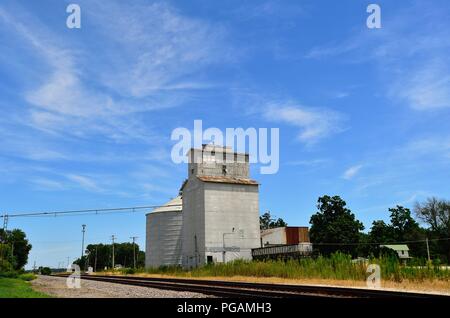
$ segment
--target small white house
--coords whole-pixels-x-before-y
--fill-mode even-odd
[[[406,260],[411,258],[409,255],[409,249],[407,245],[403,244],[394,244],[390,245],[380,245],[380,247],[383,247],[391,249],[395,251],[400,259],[401,260]]]

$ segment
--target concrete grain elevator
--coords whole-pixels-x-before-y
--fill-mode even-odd
[[[230,147],[210,145],[203,145],[201,149],[191,149],[187,155],[189,160],[188,169],[188,177],[180,188],[181,198],[175,198],[176,202],[182,202],[181,212],[175,207],[157,209],[147,215],[146,267],[155,267],[163,265],[181,265],[185,268],[197,267],[208,263],[225,262],[237,259],[251,259],[251,249],[260,247],[259,206],[259,183],[249,178],[249,158],[248,154],[233,152]],[[173,224],[178,224],[181,219],[181,228]],[[162,234],[169,232],[169,236]]]

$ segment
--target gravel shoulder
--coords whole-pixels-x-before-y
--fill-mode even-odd
[[[208,298],[212,296],[197,293],[166,290],[136,286],[131,286],[104,282],[85,280],[81,280],[81,288],[68,288],[66,284],[66,278],[60,277],[38,275],[40,276],[32,282],[33,289],[44,293],[54,297],[67,298]]]

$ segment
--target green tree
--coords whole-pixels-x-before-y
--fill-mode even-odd
[[[393,229],[394,237],[396,241],[405,241],[414,238],[416,233],[419,228],[419,225],[414,219],[411,215],[410,209],[398,205],[394,208],[390,208],[389,210],[391,213],[390,217],[391,221],[391,225]]]
[[[267,212],[260,216],[260,229],[263,230],[279,227],[284,227],[288,225],[285,221],[281,218],[276,219],[271,216],[270,211],[267,211]]]
[[[395,242],[395,238],[394,229],[390,224],[386,224],[383,220],[375,220],[377,221],[373,221],[371,229],[369,233],[371,243],[382,243],[380,244]]]
[[[396,241],[393,227],[391,224],[387,224],[382,220],[373,221],[372,226],[368,234],[368,239],[367,241],[368,245],[366,249],[367,254],[372,254],[377,256],[381,253],[380,244],[393,243]]]
[[[412,217],[410,209],[397,205],[396,207],[388,209],[390,213],[390,225],[381,220],[373,221],[369,234],[370,252],[378,256],[381,250],[379,245],[389,243],[406,243],[410,249],[411,255],[424,258],[427,254],[425,242],[426,232]]]
[[[418,218],[429,226],[428,235],[429,238],[441,239],[430,243],[430,244],[437,256],[445,260],[450,261],[450,239],[442,240],[442,238],[450,238],[450,201],[440,199],[433,197],[427,199],[424,203],[415,202],[414,211]]]
[[[11,246],[8,244],[4,243],[0,243],[0,272],[8,272],[13,270],[13,267],[11,263]]]
[[[16,270],[21,269],[27,264],[28,260],[28,256],[32,246],[27,239],[26,235],[23,231],[18,229],[14,229],[8,236],[9,241],[12,246],[13,255],[14,259],[14,266]]]
[[[425,229],[421,228],[418,223],[414,219],[411,214],[411,210],[398,205],[394,208],[390,208],[389,210],[391,213],[390,217],[391,219],[391,224],[394,233],[394,237],[397,242],[405,242],[409,246],[412,256],[422,258],[426,258],[427,254],[425,241],[426,237],[426,233]]]
[[[318,198],[317,208],[319,210],[311,216],[310,222],[311,226],[310,231],[310,237],[315,249],[321,253],[327,255],[339,251],[355,255],[357,254],[357,249],[360,237],[360,233],[364,228],[363,224],[357,219],[350,209],[346,208],[346,202],[338,196],[332,196],[325,195]]]
[[[27,238],[25,233],[19,229],[15,229],[11,231],[6,231],[6,232],[2,229],[0,229],[0,240],[3,242],[0,257],[10,263],[13,269],[18,270],[23,269],[27,262],[29,253],[32,247]]]

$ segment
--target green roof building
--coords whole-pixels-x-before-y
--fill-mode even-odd
[[[380,245],[380,247],[383,247],[391,249],[397,252],[398,256],[401,260],[405,260],[411,258],[409,255],[409,249],[407,245],[405,244],[394,244],[390,245]]]

